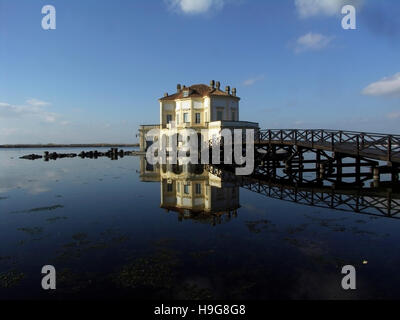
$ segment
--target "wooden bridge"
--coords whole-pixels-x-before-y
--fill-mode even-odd
[[[393,183],[398,183],[400,169],[400,135],[393,135],[347,131],[323,130],[325,129],[312,130],[270,129],[272,130],[259,130],[255,140],[256,156],[258,163],[257,167],[267,173],[273,173],[276,168],[283,168],[286,172],[301,181],[304,173],[315,172],[320,179],[327,179],[336,184],[349,183],[344,181],[347,178],[355,177],[355,181],[351,183],[359,185],[368,180],[373,179],[378,185],[382,174],[389,174]],[[367,173],[361,169],[366,167],[370,169]],[[309,155],[314,154],[314,159]],[[353,168],[352,173],[348,168]]]
[[[400,135],[393,135],[347,131],[319,130],[273,129],[269,130],[259,130],[255,136],[255,168],[252,175],[244,177],[231,176],[232,180],[238,182],[241,187],[270,197],[312,206],[324,207],[333,209],[385,216],[393,218],[400,218],[400,185],[399,181],[400,167]],[[232,170],[232,166],[223,164],[217,167],[209,166],[214,174],[223,174],[225,180]],[[382,179],[382,175],[387,175],[386,179]]]
[[[315,130],[288,130],[277,129],[273,130],[260,130],[256,142],[258,144],[272,144],[296,146],[321,150],[356,156],[361,156],[366,158],[385,161],[393,163],[400,163],[400,135],[393,135],[347,131],[340,131],[319,129]]]

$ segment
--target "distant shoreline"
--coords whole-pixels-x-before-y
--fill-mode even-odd
[[[20,144],[0,145],[0,149],[21,148],[96,148],[117,147],[139,147],[139,144],[114,144],[101,143],[97,144]]]

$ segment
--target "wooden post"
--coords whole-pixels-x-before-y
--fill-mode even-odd
[[[304,167],[303,162],[303,148],[299,147],[298,146],[297,150],[299,158],[299,182],[302,183],[303,181],[303,171]]]
[[[321,157],[321,151],[319,150],[317,150],[316,155],[316,174],[317,180],[321,180],[322,178],[320,173]]]
[[[360,162],[361,164],[360,158],[358,155],[355,160],[356,162],[356,169],[355,167],[356,173],[356,182],[359,186],[361,183],[361,173]]]
[[[392,194],[389,190],[387,198],[387,213],[390,218],[392,215],[391,208],[392,210]]]
[[[380,179],[380,172],[379,168],[375,167],[374,169],[373,167],[373,173],[374,187],[379,187]]]
[[[399,181],[399,169],[398,167],[393,165],[392,168],[392,182],[394,183],[398,183]]]
[[[342,172],[343,168],[342,165],[342,155],[340,153],[336,153],[338,154],[335,154],[337,166],[336,170],[337,172],[337,181],[338,183],[342,183]]]
[[[269,145],[271,145],[272,139],[271,133],[272,134],[271,130],[268,130],[269,138]]]
[[[365,145],[365,135],[363,132],[361,135],[361,149],[364,149]]]
[[[312,138],[311,137],[312,143],[312,148],[314,148],[314,130],[311,131],[311,136]]]
[[[320,163],[319,167],[319,171],[320,179],[324,179],[325,173],[325,165],[322,163]]]

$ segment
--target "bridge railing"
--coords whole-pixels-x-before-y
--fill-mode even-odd
[[[367,152],[380,157],[384,157],[387,161],[391,161],[395,158],[400,159],[400,135],[391,135],[375,133],[369,133],[350,131],[343,131],[319,129],[271,129],[267,130],[259,130],[256,140],[258,139],[258,142],[279,143],[285,144],[289,143],[295,145],[307,145],[311,147],[320,146],[327,147],[332,151],[339,150],[345,148],[349,149],[358,154]]]

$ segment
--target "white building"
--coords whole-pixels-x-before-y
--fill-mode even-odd
[[[205,166],[199,165],[149,165],[143,155],[140,159],[140,179],[144,182],[160,182],[160,207],[170,211],[177,212],[187,218],[206,218],[212,216],[236,215],[238,207],[240,209],[239,196],[239,186],[232,182],[224,181],[219,177],[208,171]]]
[[[159,99],[160,107],[160,125],[144,126],[140,126],[140,145],[141,151],[146,151],[150,141],[146,141],[145,135],[148,130],[159,127],[161,131],[161,135],[167,134],[171,128],[171,124],[174,123],[178,131],[189,128],[196,130],[199,134],[201,130],[207,129],[208,136],[202,138],[210,140],[219,136],[222,130],[226,128],[231,129],[258,129],[258,123],[239,121],[240,112],[239,105],[240,99],[236,94],[236,87],[231,90],[229,86],[225,86],[225,92],[220,89],[220,83],[212,80],[209,86],[204,84],[199,84],[188,87],[178,84],[176,93],[170,95],[166,92],[163,98]]]

